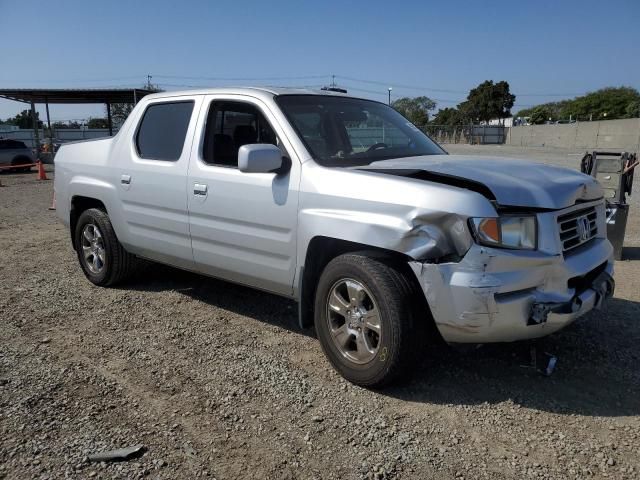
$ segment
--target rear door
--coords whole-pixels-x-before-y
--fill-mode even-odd
[[[122,215],[127,231],[127,249],[146,258],[189,269],[193,269],[193,259],[189,231],[187,200],[188,165],[196,122],[202,100],[202,96],[179,96],[152,100],[140,115],[139,119],[126,134],[128,140],[120,143],[121,148],[116,156],[117,166],[114,179],[121,203]]]
[[[196,268],[203,273],[285,295],[291,295],[295,270],[297,209],[300,172],[300,163],[272,113],[260,100],[249,96],[235,95],[212,95],[206,97],[201,110],[201,119],[194,143],[189,173],[188,189],[191,237]],[[238,149],[243,145],[252,143],[271,143],[279,146],[291,163],[288,173],[244,173],[238,170]]]

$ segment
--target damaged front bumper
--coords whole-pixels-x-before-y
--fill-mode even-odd
[[[477,343],[504,342],[541,337],[556,332],[591,310],[602,306],[604,300],[612,295],[615,285],[613,278],[613,248],[606,239],[596,238],[583,248],[566,256],[534,251],[505,250],[473,245],[460,262],[435,264],[413,261],[409,263],[423,289],[437,327],[445,341],[455,343]]]

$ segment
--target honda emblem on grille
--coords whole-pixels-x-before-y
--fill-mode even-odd
[[[581,242],[588,240],[590,236],[590,222],[587,216],[582,216],[577,218],[576,223],[578,236]]]

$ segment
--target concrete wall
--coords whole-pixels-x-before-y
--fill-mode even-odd
[[[540,146],[565,148],[586,149],[640,151],[640,119],[615,120],[586,122],[579,122],[572,124],[519,126],[507,128],[505,144],[519,146]]]

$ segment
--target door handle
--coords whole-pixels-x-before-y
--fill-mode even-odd
[[[207,194],[207,185],[205,184],[200,184],[196,183],[195,185],[194,183],[194,189],[193,191],[195,195],[199,195],[206,196]]]
[[[125,185],[129,185],[131,182],[131,176],[129,175],[121,175],[121,184]]]

